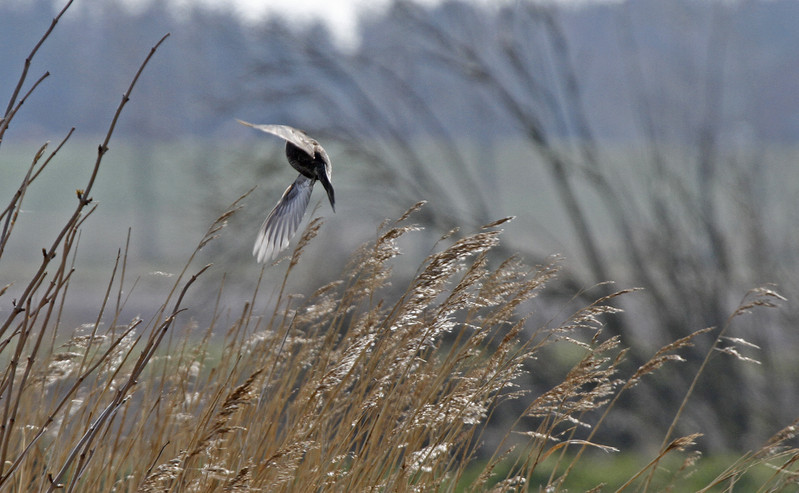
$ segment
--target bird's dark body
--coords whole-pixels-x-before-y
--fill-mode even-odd
[[[304,150],[289,141],[286,141],[286,155],[289,162],[292,167],[304,176],[314,181],[319,180],[327,192],[331,206],[335,212],[335,202],[333,188],[327,177],[325,156],[316,151],[313,157]]]
[[[306,152],[290,142],[286,141],[286,150],[285,150],[288,161],[293,168],[308,178],[316,180],[319,174],[316,169],[320,167],[324,170],[324,162],[318,152],[312,157]]]

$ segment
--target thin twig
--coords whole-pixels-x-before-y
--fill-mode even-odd
[[[13,117],[12,110],[15,114],[14,106],[18,109],[22,102],[17,103],[17,98],[27,77],[28,70],[35,55],[44,42],[49,36],[61,18],[71,5],[74,0],[69,0],[57,15],[53,19],[49,27],[39,40],[25,60],[22,72],[10,99],[2,120],[0,120],[0,144],[2,144],[4,134]],[[50,74],[45,74],[28,92],[26,98],[43,78]]]

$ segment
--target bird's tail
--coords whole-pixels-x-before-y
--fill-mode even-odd
[[[324,173],[319,176],[319,180],[322,184],[326,192],[329,199],[330,205],[335,213],[335,197],[333,188],[332,184]]]

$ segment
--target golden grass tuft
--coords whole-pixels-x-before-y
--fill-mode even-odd
[[[178,322],[194,281],[211,267],[206,266],[187,278],[197,251],[219,239],[226,221],[240,209],[244,194],[215,220],[149,322],[137,319],[119,326],[118,309],[107,315],[103,308],[121,297],[124,286],[115,273],[126,270],[125,255],[120,255],[96,321],[78,328],[64,343],[45,347],[39,342],[56,338],[49,317],[12,334],[3,347],[14,349],[0,387],[6,400],[5,427],[0,428],[5,464],[0,481],[3,490],[132,491],[515,491],[540,488],[563,489],[587,448],[617,454],[615,446],[594,441],[595,434],[620,396],[667,363],[684,361],[678,353],[711,329],[700,330],[664,346],[627,378],[621,374],[627,351],[617,338],[603,335],[604,318],[619,311],[613,300],[634,290],[621,290],[580,308],[559,324],[531,327],[532,301],[557,277],[560,260],[530,268],[520,258],[493,259],[502,232],[488,227],[474,234],[440,240],[439,249],[428,256],[400,294],[386,288],[393,280],[390,260],[400,254],[397,241],[420,228],[406,224],[419,204],[377,233],[374,241],[359,247],[338,280],[325,283],[305,299],[283,293],[286,283],[323,223],[313,218],[287,263],[276,305],[269,309],[258,288],[235,320],[212,335],[216,314],[205,328],[192,321]],[[714,485],[733,481],[754,467],[767,463],[774,468],[773,483],[783,484],[795,478],[797,450],[786,445],[797,433],[792,425],[714,480]],[[543,347],[569,344],[583,353],[559,383],[534,395],[520,380],[544,361]],[[664,486],[652,477],[664,457],[695,446],[699,432],[672,440],[620,489],[637,484]],[[525,403],[490,452],[484,449],[486,424],[509,400]],[[774,295],[757,290],[730,319],[770,302]],[[733,345],[756,350],[737,338],[726,337],[723,330],[708,355]],[[674,478],[689,474],[699,457],[691,452]],[[49,291],[40,302],[44,308],[66,293]],[[176,323],[190,325],[182,339],[170,335]],[[545,482],[537,476],[546,461],[550,474]]]
[[[449,234],[425,260],[400,295],[385,286],[398,283],[391,271],[391,259],[401,254],[396,242],[420,228],[403,223],[414,217],[412,209],[357,250],[338,280],[326,282],[305,299],[280,292],[271,309],[258,288],[234,321],[211,334],[217,315],[204,327],[180,317],[194,281],[211,267],[207,265],[188,278],[195,252],[148,323],[138,319],[120,326],[117,309],[78,329],[63,343],[46,347],[41,341],[56,338],[49,317],[15,332],[3,346],[14,350],[0,387],[6,400],[5,425],[0,431],[5,461],[0,483],[4,490],[131,491],[513,491],[542,488],[557,491],[566,487],[586,448],[617,454],[615,446],[594,441],[595,434],[620,396],[667,363],[684,361],[679,353],[711,329],[700,330],[665,346],[627,377],[622,376],[626,352],[618,338],[603,335],[604,319],[618,312],[613,300],[633,290],[621,290],[578,309],[560,324],[531,327],[532,301],[557,277],[560,260],[530,268],[520,258],[494,259],[501,231],[488,228],[459,238]],[[773,484],[786,484],[795,477],[797,450],[786,445],[797,434],[793,424],[715,479],[713,484],[727,484],[763,463],[774,467]],[[523,377],[545,361],[543,347],[569,345],[583,353],[559,383],[535,394],[521,384]],[[663,457],[694,448],[699,432],[667,441],[661,451],[623,486],[664,487],[654,476]],[[524,403],[491,452],[484,449],[487,422],[509,401]],[[314,218],[291,256],[282,281],[283,288],[323,223]],[[241,207],[242,196],[219,217],[197,244],[197,251],[220,238],[224,224]],[[757,290],[730,319],[771,302],[775,295]],[[708,355],[733,346],[757,350],[722,330]],[[113,274],[102,307],[121,297],[124,285]],[[700,458],[690,452],[674,479],[688,474]],[[49,291],[40,302],[44,308],[66,293]],[[182,339],[170,335],[177,323],[190,325]],[[549,474],[545,482],[537,475],[546,461]],[[126,255],[122,255],[113,272],[124,271]]]

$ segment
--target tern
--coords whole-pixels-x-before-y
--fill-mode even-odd
[[[305,213],[315,181],[320,181],[326,192],[331,206],[335,213],[335,198],[331,180],[332,168],[328,155],[322,146],[303,131],[290,126],[268,124],[258,125],[238,120],[243,125],[280,137],[286,141],[286,154],[289,164],[300,173],[295,180],[285,191],[276,205],[268,215],[260,228],[253,249],[253,254],[259,263],[273,259],[288,246],[291,239],[295,235]]]

